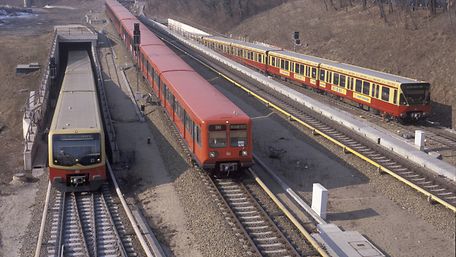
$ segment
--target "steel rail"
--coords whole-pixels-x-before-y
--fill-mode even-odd
[[[254,179],[273,201],[277,206],[287,217],[294,225],[300,232],[311,244],[318,252],[322,257],[329,257],[329,255],[318,243],[312,236],[301,224],[293,215],[284,205],[274,194],[251,168],[249,168],[249,171]]]

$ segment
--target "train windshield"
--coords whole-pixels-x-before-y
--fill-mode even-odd
[[[401,86],[402,92],[400,101],[402,105],[415,105],[428,104],[430,101],[430,84],[426,83],[418,83],[416,84],[402,84]]]
[[[72,166],[78,164],[85,166],[96,164],[101,162],[101,149],[100,134],[90,133],[92,134],[59,134],[53,135],[52,139],[53,147],[53,161],[55,165],[66,166]]]
[[[246,147],[248,138],[247,137],[247,125],[243,124],[232,124],[234,125],[230,125],[230,145],[233,147]]]
[[[227,135],[226,129],[226,125],[210,125],[209,128],[209,147],[212,148],[221,148],[226,147]]]

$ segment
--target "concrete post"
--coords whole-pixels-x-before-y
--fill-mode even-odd
[[[415,133],[415,145],[420,149],[418,150],[423,151],[424,149],[425,134],[424,131],[420,130],[416,130]]]
[[[312,202],[312,208],[321,218],[325,219],[326,217],[327,208],[328,194],[328,190],[318,183],[314,183],[313,185]]]

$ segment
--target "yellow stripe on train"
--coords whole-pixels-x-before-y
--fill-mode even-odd
[[[331,90],[337,92],[341,94],[346,95],[347,91],[346,89],[332,85],[331,88]]]
[[[353,93],[353,97],[356,99],[369,103],[371,103],[371,97],[366,96],[361,94],[355,93]]]

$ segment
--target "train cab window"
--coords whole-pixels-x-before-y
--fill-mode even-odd
[[[212,148],[221,148],[226,147],[227,137],[227,126],[225,125],[209,125],[209,147]]]
[[[397,104],[397,91],[395,88],[393,91],[393,104]]]
[[[247,146],[248,139],[247,136],[247,125],[245,124],[234,124],[230,125],[230,145],[233,147],[243,147]]]
[[[385,101],[389,102],[390,90],[390,88],[386,87],[382,87],[382,97],[381,97],[383,101]]]
[[[312,68],[312,78],[315,79],[316,79],[317,75],[317,69],[316,68]]]
[[[99,133],[88,133],[86,134],[54,134],[52,137],[52,158],[54,164],[62,166],[72,166],[78,164],[85,166],[96,164],[102,162],[101,142]]]
[[[356,80],[355,91],[361,93],[362,91],[362,81],[358,79]]]
[[[325,73],[326,71],[322,69],[320,71],[320,79],[321,81],[325,81]]]
[[[408,104],[405,98],[404,94],[401,93],[400,96],[400,100],[399,101],[400,105],[407,105]]]
[[[333,76],[333,84],[335,85],[339,85],[339,76],[341,76],[337,73],[334,73]]]
[[[346,87],[346,76],[342,75],[340,75],[340,86],[344,88]]]
[[[370,82],[364,81],[363,84],[363,88],[362,93],[366,95],[369,95],[370,93]]]

